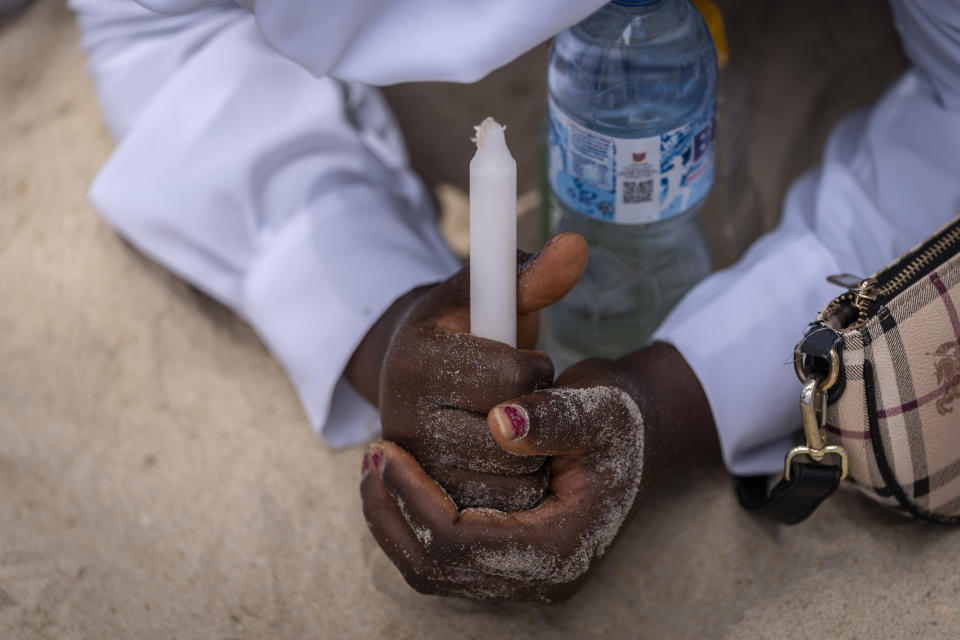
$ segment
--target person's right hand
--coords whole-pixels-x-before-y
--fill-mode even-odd
[[[562,298],[578,281],[586,263],[587,247],[582,236],[566,232],[555,237],[536,255],[520,254],[518,261],[517,307],[519,349],[469,334],[469,273],[466,268],[439,285],[420,290],[386,351],[379,382],[379,403],[384,438],[406,449],[462,508],[477,506],[512,511],[535,506],[544,496],[549,475],[542,456],[520,457],[498,447],[487,426],[487,412],[502,401],[552,386],[554,371],[550,359],[542,352],[531,350],[536,340],[539,310]]]

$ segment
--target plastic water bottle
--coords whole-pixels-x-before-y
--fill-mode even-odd
[[[617,357],[644,344],[669,311],[691,287],[710,272],[710,257],[697,215],[713,183],[717,63],[715,45],[701,16],[688,0],[616,0],[556,37],[550,53],[548,75],[548,121],[546,166],[550,231],[574,231],[586,236],[591,250],[584,277],[565,299],[548,309],[545,346],[560,367],[589,355]]]

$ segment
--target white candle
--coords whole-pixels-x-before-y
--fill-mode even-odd
[[[487,117],[476,129],[477,151],[470,164],[470,330],[473,335],[502,342],[515,347],[517,335],[516,306],[516,164],[507,147],[503,127],[492,118]]]

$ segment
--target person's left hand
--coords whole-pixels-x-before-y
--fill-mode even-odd
[[[375,538],[413,588],[424,593],[481,599],[559,601],[573,595],[612,543],[626,519],[654,481],[662,479],[680,465],[691,466],[708,458],[717,451],[716,435],[706,398],[693,372],[679,353],[669,345],[654,344],[616,362],[593,358],[570,368],[558,379],[556,387],[532,393],[496,406],[488,416],[489,431],[504,450],[518,456],[551,456],[550,494],[534,509],[511,512],[470,508],[461,510],[408,452],[387,440],[372,446],[366,455],[361,489],[365,518]]]
[[[509,513],[487,509],[460,509],[424,471],[416,459],[388,440],[372,447],[368,472],[361,484],[366,519],[375,537],[411,586],[421,592],[472,598],[553,601],[563,600],[575,591],[595,561],[604,554],[634,504],[641,485],[644,447],[643,421],[636,403],[617,382],[615,364],[605,362],[588,364],[589,375],[558,388],[531,394],[491,411],[491,432],[504,450],[523,456],[551,456],[550,496],[534,509]]]

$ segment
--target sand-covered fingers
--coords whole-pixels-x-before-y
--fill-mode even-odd
[[[380,408],[385,438],[397,442],[410,451],[432,472],[439,467],[457,467],[479,472],[519,475],[532,473],[542,466],[543,459],[523,458],[511,454],[497,445],[486,426],[486,413],[496,404],[504,399],[549,386],[553,377],[552,362],[541,352],[516,350],[506,345],[464,334],[451,334],[434,329],[414,328],[399,337],[391,347],[381,375]]]
[[[517,307],[519,316],[538,311],[560,300],[575,286],[584,271],[588,255],[588,246],[583,236],[572,232],[563,232],[552,237],[538,254],[531,256],[526,260],[518,260],[518,276]]]
[[[552,385],[554,371],[552,361],[542,352],[534,350],[518,350],[502,343],[473,336],[466,333],[451,333],[427,327],[405,329],[392,343],[385,360],[381,383],[389,393],[381,393],[381,402],[395,403],[426,398],[437,406],[448,406],[486,413],[495,405],[505,399]]]
[[[421,492],[428,484],[421,471],[410,465],[411,475],[386,473],[383,479],[399,506],[389,514],[409,530],[426,555],[420,566],[439,573],[421,578],[434,592],[477,598],[560,600],[573,593],[608,550],[635,506],[655,483],[668,475],[671,467],[661,461],[678,460],[686,464],[717,450],[715,430],[709,421],[709,407],[692,371],[671,347],[654,345],[616,362],[592,360],[565,371],[557,388],[507,400],[497,408],[513,405],[522,419],[523,437],[515,437],[514,422],[501,423],[507,413],[488,416],[492,436],[517,455],[551,454],[549,495],[534,509],[507,513],[484,509],[464,509],[455,517],[448,497],[439,488]]]
[[[369,455],[377,460],[373,470],[364,478],[361,489],[365,504],[369,493],[371,498],[379,501],[381,497],[377,491],[383,490],[391,497],[400,514],[422,546],[429,549],[436,536],[446,535],[460,517],[458,507],[445,491],[427,474],[417,460],[400,446],[388,441],[383,441],[370,447]]]
[[[517,455],[557,455],[594,450],[632,437],[637,432],[642,432],[642,419],[637,403],[626,391],[611,380],[598,378],[579,381],[571,385],[552,388],[525,395],[497,406],[488,414],[488,424],[491,434],[501,447]]]
[[[450,496],[461,510],[472,507],[485,507],[510,512],[534,508],[543,500],[548,488],[549,474],[546,467],[524,475],[506,475],[499,473],[480,472],[457,467],[439,467],[432,469],[425,464],[424,469]],[[534,458],[521,458],[525,460],[534,460]]]
[[[553,364],[543,352],[520,349],[469,335],[469,273],[464,270],[423,294],[400,323],[391,340],[379,375],[379,404],[384,438],[397,442],[416,456],[429,473],[445,477],[446,487],[472,505],[474,496],[500,495],[487,506],[506,507],[528,506],[539,501],[536,496],[515,501],[510,494],[528,494],[532,488],[544,485],[547,475],[543,457],[519,457],[498,446],[486,425],[488,410],[506,399],[549,387],[553,382]],[[586,261],[586,245],[582,238],[574,234],[561,234],[535,256],[522,255],[518,261],[518,311],[519,345],[533,345],[536,333],[536,310],[564,295],[576,282]],[[450,477],[462,470],[479,474],[499,474],[514,479],[512,490],[508,481],[468,477],[465,487],[456,486]]]
[[[421,409],[412,428],[397,432],[392,429],[385,430],[385,436],[412,452],[416,452],[416,457],[432,477],[440,478],[439,469],[462,469],[479,473],[519,476],[529,474],[542,469],[545,460],[543,456],[524,457],[515,455],[501,448],[494,440],[489,431],[485,414],[448,407],[429,406]]]
[[[510,535],[502,544],[475,548],[473,555],[479,571],[497,571],[517,579],[526,573],[531,582],[549,582],[569,589],[604,556],[638,500],[644,483],[645,433],[643,416],[633,396],[622,387],[616,362],[598,360],[587,362],[567,375],[568,384],[524,396],[498,406],[489,415],[489,427],[498,444],[518,455],[551,455],[550,497],[538,509],[510,514],[511,526],[518,531],[534,527],[533,539]],[[465,531],[474,516],[465,512],[457,524]],[[550,531],[547,545],[531,543],[543,537],[543,531]]]
[[[549,496],[535,509],[507,514],[498,521],[492,520],[483,511],[465,510],[456,524],[462,537],[472,541],[464,546],[478,571],[527,581],[531,585],[554,585],[553,598],[559,600],[561,592],[572,593],[580,580],[607,552],[638,500],[644,483],[644,434],[642,418],[633,406],[630,411],[633,428],[622,430],[616,439],[600,438],[597,445],[578,452],[553,457]]]
[[[482,577],[470,571],[463,570],[457,563],[441,562],[431,552],[435,532],[446,530],[458,516],[456,508],[437,485],[429,479],[412,456],[399,447],[387,441],[371,445],[365,455],[360,488],[364,514],[367,526],[377,543],[398,569],[407,583],[419,593],[438,595],[465,595],[464,590],[469,585],[478,592],[492,593],[489,588],[477,589]],[[431,501],[430,518],[411,518],[410,503],[418,514],[422,501]],[[392,495],[387,489],[382,476],[403,478],[398,482],[404,489]],[[387,464],[392,467],[388,475]]]
[[[371,527],[383,547],[386,532],[407,531],[402,559],[404,572],[419,572],[417,579],[433,592],[481,598],[506,597],[513,599],[559,600],[573,593],[596,562],[604,555],[623,524],[637,496],[642,469],[642,439],[635,439],[631,447],[610,447],[587,454],[571,455],[555,460],[557,471],[551,484],[552,494],[535,509],[508,513],[480,507],[458,511],[455,504],[407,452],[387,442],[374,449],[384,455],[377,471],[369,473],[362,488],[365,503],[383,500],[384,493],[394,501],[395,509],[379,508],[376,512],[393,523]]]
[[[462,539],[469,540],[459,546],[460,561],[475,574],[518,585],[516,599],[553,602],[565,599],[579,589],[594,563],[601,557],[608,543],[598,544],[598,535],[585,511],[576,510],[553,497],[537,509],[513,514],[499,514],[485,510],[466,509],[458,523]]]
[[[521,526],[506,526],[511,514],[487,508],[471,508],[462,512],[469,514],[466,522],[461,524],[461,512],[447,493],[428,475],[413,456],[393,443],[385,441],[371,447],[371,456],[379,456],[377,466],[363,479],[362,494],[365,502],[369,498],[380,503],[382,499],[381,490],[389,495],[397,508],[396,512],[381,508],[380,513],[395,520],[398,512],[424,550],[435,560],[440,559],[447,565],[461,565],[470,559],[461,552],[474,545],[489,546],[501,543],[512,535],[530,535],[540,523],[530,519],[513,521]],[[392,532],[394,526],[384,529]]]
[[[379,477],[379,469],[384,459],[382,449],[374,445],[364,456],[361,492],[364,517],[368,528],[380,547],[398,569],[405,580],[411,587],[422,593],[435,593],[438,587],[436,577],[439,572],[436,562],[427,554],[421,542],[403,517],[401,510],[394,498],[384,489]]]
[[[429,491],[423,498],[436,501],[429,518],[414,517],[421,505],[419,501],[409,501],[410,496],[404,491],[396,491],[399,499],[388,493],[380,474],[381,468],[391,484],[397,483],[402,487],[411,484],[411,490],[429,480],[421,471],[417,473],[415,460],[398,455],[392,456],[392,472],[388,474],[384,464],[390,456],[400,449],[387,443],[372,446],[365,457],[361,491],[363,510],[368,527],[378,544],[398,569],[408,584],[420,593],[487,600],[525,599],[526,586],[510,580],[476,571],[470,562],[448,557],[440,560],[434,542],[436,533],[447,530],[450,514],[448,502],[436,489]],[[370,460],[372,456],[379,456],[377,466]],[[414,512],[407,505],[412,503]]]

